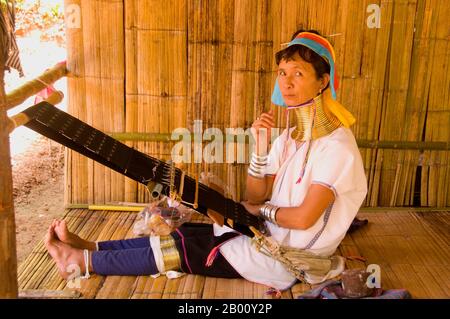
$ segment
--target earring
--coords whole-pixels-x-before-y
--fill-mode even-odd
[[[322,93],[323,88],[320,88],[319,91],[319,95],[323,94]]]

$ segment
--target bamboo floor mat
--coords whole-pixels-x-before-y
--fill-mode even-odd
[[[381,269],[381,284],[383,289],[406,288],[414,298],[450,298],[450,251],[449,247],[450,221],[450,212],[433,212],[421,213],[404,211],[400,212],[383,212],[358,213],[358,218],[369,220],[369,224],[353,233],[346,236],[336,253],[346,256],[361,256],[365,258],[365,262],[353,258],[348,260],[346,264],[347,268],[363,268],[370,264],[378,264]],[[47,253],[42,239],[20,266],[18,272],[19,290],[29,295],[46,296],[52,298],[120,298],[143,299],[205,299],[222,298],[245,299],[264,298],[268,287],[241,279],[231,279],[213,278],[196,275],[186,275],[176,279],[168,279],[164,276],[153,278],[149,276],[106,276],[93,275],[87,280],[80,280],[80,288],[70,288],[58,274],[55,264]],[[133,225],[137,217],[137,213],[123,212],[91,211],[83,209],[72,209],[66,211],[64,218],[68,224],[69,230],[88,240],[113,240],[133,237]],[[282,293],[282,298],[295,298],[312,287],[306,284],[297,284]],[[209,222],[205,218],[198,216],[196,222]]]

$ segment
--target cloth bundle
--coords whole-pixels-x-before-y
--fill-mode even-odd
[[[340,280],[328,280],[315,288],[308,291],[297,298],[299,299],[345,299],[347,298],[344,293]],[[375,288],[371,296],[360,298],[361,299],[410,299],[411,297],[410,293],[405,289],[396,289],[384,290],[381,288]]]
[[[11,68],[16,69],[21,77],[25,76],[24,75],[19,56],[19,50],[17,45],[15,36],[14,32],[15,28],[15,10],[14,3],[6,0],[6,3],[0,1],[0,40],[1,44],[0,49],[0,54],[3,54],[2,60],[5,61],[5,69],[9,71]]]

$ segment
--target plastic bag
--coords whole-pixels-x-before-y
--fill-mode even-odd
[[[138,236],[167,236],[177,228],[187,221],[190,221],[193,210],[166,197],[164,197],[160,200],[152,203],[145,207],[139,214],[139,219],[134,226],[134,233]]]

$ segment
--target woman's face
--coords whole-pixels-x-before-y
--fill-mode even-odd
[[[312,64],[305,61],[296,53],[290,61],[281,60],[278,67],[278,81],[281,93],[287,106],[295,106],[304,103],[314,98],[319,94],[320,90],[326,87],[330,76],[326,73],[321,79],[317,79],[316,73]]]

